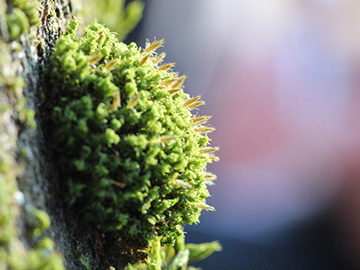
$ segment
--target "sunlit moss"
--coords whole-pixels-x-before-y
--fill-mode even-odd
[[[149,241],[160,235],[163,244],[173,244],[176,238],[183,234],[182,225],[197,222],[202,209],[214,210],[204,202],[209,195],[206,185],[215,177],[206,171],[206,164],[217,158],[211,154],[218,148],[208,146],[209,139],[204,131],[196,131],[195,128],[204,125],[192,111],[204,103],[183,92],[182,85],[185,78],[159,64],[162,57],[154,51],[163,42],[155,42],[142,49],[133,44],[127,45],[118,41],[116,35],[100,24],[95,23],[87,27],[80,37],[76,36],[77,21],[72,21],[69,28],[58,41],[52,55],[48,72],[49,87],[47,101],[51,119],[51,136],[50,140],[61,175],[61,181],[65,181],[69,202],[82,212],[84,218],[103,231],[122,231],[143,240]]]

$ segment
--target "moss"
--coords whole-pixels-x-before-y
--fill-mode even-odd
[[[39,17],[36,10],[38,5],[38,1],[20,0],[9,0],[1,4],[6,8],[5,17],[7,24],[7,29],[4,31],[3,27],[1,30],[1,36],[6,40],[13,41],[19,39],[20,35],[28,33],[31,25],[36,25],[39,21]]]
[[[206,258],[212,254],[212,253],[221,251],[222,249],[221,245],[216,241],[207,243],[197,244],[186,244],[183,236],[177,238],[175,246],[171,246],[161,247],[160,238],[155,238],[151,243],[151,247],[150,251],[145,251],[148,256],[146,262],[144,263],[133,265],[129,264],[126,270],[195,270],[197,269],[190,266],[188,268],[188,263],[202,260]]]
[[[77,258],[80,263],[81,263],[85,270],[92,270],[92,269],[89,262],[85,259],[84,255],[79,247],[77,250]]]
[[[159,269],[159,265],[172,266],[183,269],[192,252],[178,249],[180,239],[184,238],[181,224],[197,222],[201,209],[214,209],[204,203],[208,194],[206,183],[215,177],[205,171],[207,163],[216,158],[207,153],[217,149],[206,146],[210,139],[204,134],[213,130],[202,125],[209,117],[193,116],[189,110],[203,103],[184,93],[181,86],[184,77],[170,71],[172,64],[159,65],[162,55],[157,55],[154,50],[160,43],[148,44],[145,51],[133,44],[127,45],[117,42],[115,34],[98,24],[88,27],[81,39],[76,37],[77,22],[73,21],[56,48],[50,70],[51,81],[54,87],[48,96],[52,110],[51,115],[52,124],[56,129],[52,142],[58,157],[57,161],[64,178],[69,203],[79,208],[85,219],[100,231],[102,236],[119,241],[119,237],[124,237],[120,244],[114,243],[114,248],[122,246],[129,250],[115,253],[121,255],[128,254],[131,262],[142,250],[147,246],[152,257],[156,253],[155,265],[143,264],[141,269]],[[0,269],[64,270],[62,259],[51,239],[45,236],[51,223],[47,213],[34,207],[22,197],[17,184],[26,165],[22,163],[28,149],[18,139],[24,129],[35,128],[34,111],[28,108],[22,91],[26,85],[22,77],[20,63],[25,55],[23,45],[32,26],[39,21],[37,7],[38,1],[18,0],[0,1],[0,187]],[[121,25],[115,20],[112,29],[118,24],[121,28],[118,36],[121,40],[140,18],[142,7],[141,1],[135,1],[125,9],[123,1],[105,1],[108,9],[120,5],[118,17],[122,21]],[[46,4],[42,24],[54,25],[56,9],[47,12]],[[47,41],[38,41],[39,56],[47,56],[52,48]],[[80,253],[79,260],[86,269],[90,269],[90,260]],[[146,242],[135,247],[127,244],[135,239]],[[47,33],[46,37],[54,41],[59,36]],[[160,252],[160,243],[171,245]],[[48,30],[42,26],[37,30],[43,34]],[[101,232],[115,232],[111,237]],[[26,218],[20,217],[21,211],[25,211]],[[68,50],[75,54],[63,53]],[[25,235],[24,227],[29,231]]]
[[[176,238],[183,235],[182,224],[197,223],[202,209],[214,210],[204,202],[208,195],[207,184],[214,176],[206,171],[207,163],[217,159],[212,153],[218,148],[207,146],[210,140],[205,133],[214,130],[203,125],[209,117],[201,117],[193,114],[191,110],[204,103],[199,97],[191,98],[182,90],[182,84],[185,78],[170,70],[171,64],[159,65],[163,55],[157,55],[155,50],[162,42],[155,42],[142,49],[133,44],[127,45],[117,41],[116,35],[100,24],[96,23],[88,26],[79,39],[76,35],[77,21],[72,21],[67,31],[57,42],[48,70],[49,90],[47,101],[51,111],[51,123],[53,132],[50,140],[68,195],[68,201],[83,214],[85,219],[104,232],[121,231],[146,242],[160,236],[163,244],[174,244]]]

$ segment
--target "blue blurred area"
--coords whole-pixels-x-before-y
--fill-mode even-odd
[[[186,241],[189,242],[199,243],[216,240],[219,240],[223,246],[223,251],[212,255],[205,260],[191,265],[208,270],[216,270],[220,269],[235,270],[308,270],[352,270],[359,269],[348,264],[342,256],[340,248],[334,236],[335,229],[333,224],[329,218],[324,218],[285,229],[281,233],[277,233],[270,235],[264,235],[262,241],[256,243],[243,240],[238,240],[216,234],[210,234],[191,226],[186,227],[187,232]]]

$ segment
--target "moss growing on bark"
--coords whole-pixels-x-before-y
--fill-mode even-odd
[[[22,91],[25,85],[21,72],[20,59],[25,56],[23,48],[19,42],[21,35],[28,34],[31,25],[36,24],[38,20],[36,1],[15,0],[7,1],[0,0],[0,270],[38,270],[42,269],[55,270],[60,270],[64,268],[62,262],[61,255],[54,250],[54,244],[50,239],[43,236],[43,232],[50,226],[50,220],[46,213],[27,204],[24,198],[24,194],[18,190],[17,179],[22,175],[25,165],[22,158],[22,153],[18,145],[19,129],[31,129],[35,127],[34,112],[25,105],[26,101]],[[20,212],[28,210],[27,216],[31,217],[33,222],[30,229],[27,223],[20,222]],[[23,224],[28,230],[28,234],[24,240],[24,228],[20,228],[19,224]]]
[[[114,231],[121,231],[147,243],[159,235],[163,244],[174,244],[176,238],[183,235],[182,225],[197,222],[202,209],[215,210],[204,201],[209,195],[207,186],[215,176],[205,171],[208,163],[218,159],[212,153],[218,148],[209,146],[209,139],[206,134],[214,129],[203,125],[210,117],[194,115],[194,109],[205,103],[197,97],[191,97],[183,91],[182,84],[186,79],[171,70],[172,64],[161,64],[163,54],[158,55],[154,50],[161,45],[162,41],[147,44],[144,50],[133,44],[127,45],[117,40],[116,35],[100,24],[95,23],[85,28],[81,36],[77,37],[76,32],[78,25],[77,21],[72,21],[68,29],[56,44],[47,74],[50,85],[47,101],[51,111],[50,115],[53,132],[50,139],[68,196],[69,203],[80,210],[82,215],[97,228],[105,232]]]

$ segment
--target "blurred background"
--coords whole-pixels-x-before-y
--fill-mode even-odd
[[[208,169],[219,176],[215,186],[209,187],[212,195],[207,202],[216,207],[216,212],[203,212],[200,225],[186,226],[188,242],[204,242],[219,240],[224,248],[223,252],[214,254],[199,265],[206,270],[219,269],[275,269],[360,269],[360,27],[360,1],[356,0],[180,0],[154,0],[146,2],[142,21],[127,38],[126,42],[134,41],[144,47],[146,39],[165,38],[166,61],[176,63],[175,71],[189,76],[184,89],[193,95],[201,94],[207,105],[199,109],[200,115],[214,115],[209,123],[217,129],[210,135],[213,146],[220,146],[220,163],[211,164]]]

